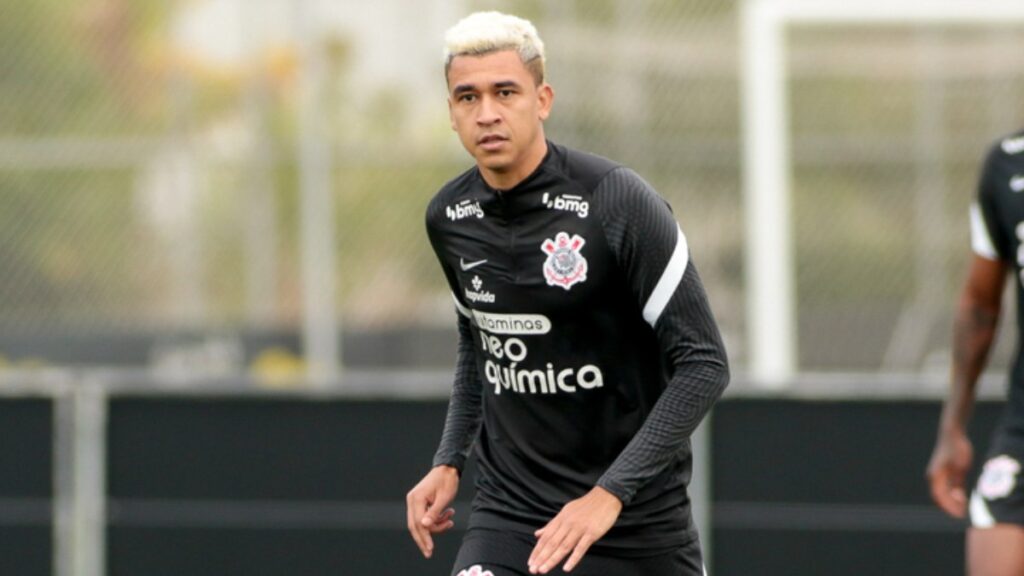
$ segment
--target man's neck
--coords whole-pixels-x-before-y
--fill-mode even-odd
[[[490,187],[500,191],[510,190],[530,176],[542,163],[547,153],[548,149],[546,138],[541,137],[539,143],[531,148],[521,164],[515,170],[505,171],[494,171],[480,167],[480,173],[484,180]]]

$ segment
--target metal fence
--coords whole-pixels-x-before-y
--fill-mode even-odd
[[[173,373],[296,375],[311,363],[334,375],[333,356],[353,366],[370,363],[362,350],[405,346],[389,336],[431,334],[452,324],[450,300],[423,233],[423,210],[432,193],[471,163],[448,128],[440,56],[443,30],[472,9],[500,9],[533,18],[548,46],[550,79],[558,95],[547,131],[551,139],[612,157],[636,169],[670,201],[688,237],[738,371],[748,360],[741,166],[739,6],[736,2],[651,0],[411,1],[90,0],[78,3],[8,0],[0,28],[0,94],[5,102],[0,121],[0,362],[18,368],[55,364],[148,367]],[[986,145],[1018,126],[1024,116],[1024,64],[1011,56],[1024,50],[1024,27],[841,26],[793,29],[788,37],[787,77],[790,91],[799,366],[804,371],[945,372],[950,314],[968,252],[966,210]],[[409,365],[446,366],[448,346],[406,355]],[[995,363],[1005,363],[1007,337]]]

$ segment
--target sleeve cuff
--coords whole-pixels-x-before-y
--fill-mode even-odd
[[[601,477],[598,481],[596,485],[606,490],[618,498],[624,506],[628,505],[631,501],[634,495],[634,494],[619,483],[605,476]]]
[[[456,469],[461,477],[465,463],[465,456],[439,453],[434,456],[432,467],[442,466],[450,466]]]

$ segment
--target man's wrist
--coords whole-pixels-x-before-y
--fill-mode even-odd
[[[954,438],[961,437],[966,435],[966,428],[960,421],[948,421],[944,420],[940,422],[939,431],[939,436],[943,438]]]
[[[444,473],[453,474],[457,477],[461,477],[461,470],[453,465],[445,464],[439,464],[434,466],[434,470],[439,470]]]
[[[434,455],[432,462],[432,467],[445,466],[453,468],[460,472],[464,467],[466,460],[465,456],[447,451],[440,451]]]
[[[630,500],[629,495],[625,489],[608,478],[601,478],[592,491],[599,489],[604,493],[616,499],[624,507]]]
[[[597,484],[592,490],[593,493],[597,494],[611,502],[612,501],[616,502],[621,508],[623,505],[622,499],[618,496],[605,488]]]

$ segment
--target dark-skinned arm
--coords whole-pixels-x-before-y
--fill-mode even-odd
[[[951,516],[962,518],[966,514],[967,502],[965,480],[973,458],[973,449],[966,432],[974,407],[977,381],[984,368],[995,337],[1001,306],[1001,300],[1008,264],[1003,261],[991,260],[975,255],[971,263],[968,278],[959,300],[954,326],[953,361],[950,393],[944,404],[936,442],[927,470],[927,474],[932,498],[939,507]]]

